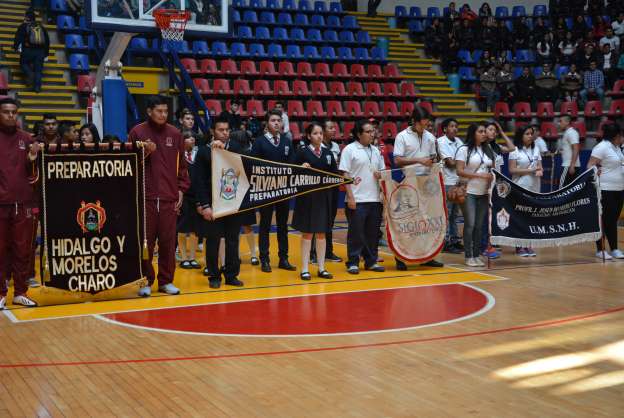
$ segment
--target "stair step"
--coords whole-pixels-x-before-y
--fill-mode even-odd
[[[42,85],[43,92],[60,91],[70,91],[72,92],[76,90],[76,86],[70,85]],[[31,88],[23,84],[9,83],[8,85],[9,89],[20,90],[27,90],[31,91]]]
[[[0,46],[4,47],[6,47],[2,49],[6,51],[7,52],[13,52],[13,41],[6,41],[2,40],[4,41],[0,41]],[[65,45],[61,44],[52,43],[51,45],[50,43],[50,50],[56,50],[60,49],[63,50],[65,49]],[[1,16],[0,19],[1,21]]]
[[[83,122],[84,117],[78,116],[74,116],[66,115],[62,112],[54,112],[58,117],[59,120],[66,121],[72,121],[78,124]],[[43,114],[47,113],[51,113],[49,109],[42,109],[41,108],[42,112],[37,114],[25,115],[24,119],[26,123],[33,122],[40,122]],[[20,109],[20,113],[24,113],[23,109]],[[86,110],[83,109],[82,112],[86,114]]]
[[[349,11],[348,14],[351,15],[358,17],[362,16],[367,17],[367,12],[361,11]],[[388,13],[384,13],[378,12],[376,17],[393,17],[394,15],[395,14]]]
[[[52,77],[48,77],[44,76],[43,78],[42,76],[42,82],[45,83],[60,83],[65,84],[66,80],[64,78]],[[20,75],[14,75],[14,80],[12,80],[16,83],[20,83],[24,81],[23,74],[18,74]]]
[[[20,57],[20,54],[14,53],[6,53],[5,56],[6,59],[10,60],[19,61]],[[48,62],[52,61],[56,62],[57,61],[57,57],[54,55],[49,55],[48,58]]]
[[[50,112],[50,109],[42,108],[21,108],[19,113],[26,114],[39,114],[46,113]],[[58,109],[58,113],[64,115],[84,115],[86,111],[83,109]]]
[[[471,109],[465,105],[444,105],[436,103],[435,103],[437,107],[438,110],[443,111],[441,110],[450,111],[455,111],[464,110],[469,112]]]
[[[58,70],[48,69],[44,68],[43,73],[44,75],[58,77],[64,77],[64,71],[60,70]],[[21,71],[22,70],[15,70],[11,72],[11,73],[16,76],[22,77],[23,75]]]
[[[422,87],[423,89],[427,88],[427,89],[431,88],[428,86],[439,87],[448,87],[449,85],[447,80],[435,80],[417,79],[415,84]],[[423,87],[426,86],[428,87]]]
[[[67,100],[73,100],[73,93],[51,92],[42,92],[38,93],[31,91],[23,91],[17,93],[17,97],[21,100],[33,100],[38,98],[42,99],[53,98],[63,98]]]
[[[468,112],[462,112],[458,111],[452,112],[446,112],[445,115],[456,117],[460,118],[464,120],[470,120],[475,119],[479,120],[484,118],[485,117],[491,117],[492,115],[491,113],[487,112],[478,112],[469,110]]]
[[[454,91],[454,89],[450,87],[423,87],[419,90],[421,90],[421,93],[425,94],[427,92],[435,92],[433,93],[442,92],[450,92]]]
[[[23,12],[24,12],[31,6],[24,4],[19,4],[5,3],[1,6],[5,9],[19,10]]]
[[[4,34],[8,33],[14,37],[17,28],[21,22],[13,21],[8,21],[10,22],[6,22],[1,26],[0,27],[0,33],[4,33]],[[54,25],[44,24],[43,26],[48,32],[52,31],[56,31],[57,27]]]
[[[73,109],[77,103],[69,100],[53,100],[31,99],[20,99],[20,103],[23,105],[47,106],[52,106],[61,108],[69,106]]]
[[[459,94],[451,93],[435,93],[430,96],[434,99],[434,102],[436,98],[450,98],[461,99],[459,98],[466,99],[474,99],[476,95],[472,94],[467,94],[457,93]]]
[[[65,63],[61,64],[47,62],[49,63],[44,63],[44,68],[55,69],[69,69],[69,65]],[[0,61],[0,65],[2,65],[14,67],[19,67],[19,63],[14,61]]]
[[[423,81],[425,82],[428,81],[443,81],[448,83],[448,82],[445,76],[437,75],[437,73],[433,73],[430,75],[420,75],[414,78],[415,85],[416,84],[418,84]]]

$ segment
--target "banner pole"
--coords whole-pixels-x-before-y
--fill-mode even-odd
[[[552,154],[551,159],[551,163],[550,188],[550,192],[554,191],[553,190],[554,183],[555,163],[555,156],[557,155],[557,151],[556,151]]]
[[[602,212],[602,205],[600,204],[599,208],[601,208],[600,213],[601,239],[601,247],[602,263],[605,264],[606,262],[606,248],[605,244],[606,244],[603,219]],[[600,177],[596,171],[594,174],[597,178],[598,185],[598,189],[601,191],[601,186]],[[600,194],[600,200],[601,198],[601,193]]]

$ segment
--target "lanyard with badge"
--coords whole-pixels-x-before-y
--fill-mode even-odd
[[[529,162],[529,164],[527,168],[533,168],[533,164],[536,159],[535,159],[531,156],[527,152],[525,148],[523,148],[522,151],[525,155]]]
[[[369,161],[369,168],[373,173],[377,171],[376,167],[377,166],[373,165],[373,150],[371,146],[369,144],[367,147],[363,148],[366,155]]]

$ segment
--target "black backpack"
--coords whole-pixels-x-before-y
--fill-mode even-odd
[[[45,36],[44,29],[41,24],[37,23],[27,25],[27,35],[26,37],[27,41],[27,45],[31,47],[43,47],[45,44]]]

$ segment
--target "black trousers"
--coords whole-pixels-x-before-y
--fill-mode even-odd
[[[368,6],[367,15],[370,16],[374,16],[376,13],[376,11],[381,2],[381,0],[369,0],[368,2]]]
[[[270,244],[269,235],[272,223],[273,211],[275,214],[277,227],[278,253],[280,261],[288,259],[288,228],[289,202],[287,199],[286,201],[263,207],[259,209],[260,215],[259,238],[259,248],[260,260],[263,262],[270,262],[270,257],[269,250]]]
[[[41,48],[24,48],[20,57],[20,67],[28,83],[32,83],[34,89],[40,90],[42,85],[42,74],[44,65],[45,51]]]
[[[364,258],[365,266],[367,268],[377,263],[378,254],[379,232],[381,221],[383,207],[381,203],[373,202],[368,202],[364,203],[357,203],[355,211],[347,208],[345,210],[348,221],[347,245],[348,259],[346,263],[347,267],[359,265],[360,256]]]
[[[326,232],[326,255],[328,256],[334,254],[333,249],[333,230],[335,219],[337,215],[338,204],[339,196],[339,191],[337,187],[332,190],[332,204],[330,218],[330,223]]]
[[[222,218],[209,222],[205,226],[205,237],[206,265],[208,272],[209,280],[221,280],[222,272],[226,280],[237,278],[240,272],[239,243],[239,238],[241,223],[241,218],[235,215]],[[218,254],[220,241],[221,237],[225,239],[225,264],[222,269],[219,269],[218,260]]]
[[[605,236],[611,250],[612,251],[618,248],[617,223],[624,204],[624,191],[601,191],[602,217],[602,225]],[[602,240],[596,241],[597,250],[599,251],[603,250],[602,244]]]

